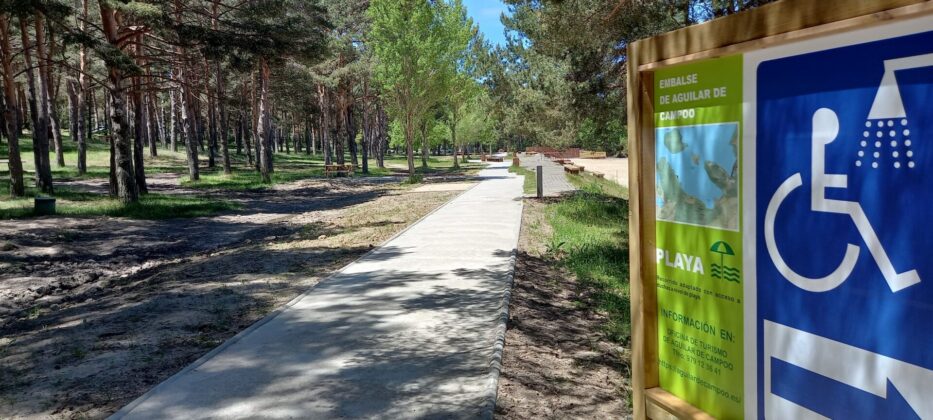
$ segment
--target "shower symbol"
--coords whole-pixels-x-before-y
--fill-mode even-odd
[[[859,167],[870,161],[871,167],[877,169],[883,160],[891,161],[894,168],[913,168],[917,165],[914,159],[913,142],[906,113],[895,73],[896,71],[928,67],[933,67],[933,53],[894,59],[884,61],[885,72],[869,113],[855,164]]]
[[[892,292],[897,292],[921,282],[917,269],[899,273],[894,266],[861,204],[856,201],[849,201],[830,198],[827,194],[828,189],[848,189],[848,176],[844,174],[828,173],[825,166],[826,154],[826,147],[837,139],[839,132],[839,119],[833,109],[821,108],[814,113],[812,119],[811,156],[811,196],[810,211],[844,215],[851,219]],[[778,212],[782,204],[792,192],[803,185],[802,175],[799,171],[785,180],[773,194],[766,211],[764,223],[764,231],[766,247],[773,263],[783,277],[799,288],[812,292],[825,292],[835,289],[848,279],[853,272],[862,248],[854,244],[847,244],[844,257],[833,272],[823,277],[815,278],[808,277],[797,272],[783,259],[776,240],[775,229]]]

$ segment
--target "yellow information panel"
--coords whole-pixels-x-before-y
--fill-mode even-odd
[[[659,71],[655,74],[654,98],[656,135],[656,218],[659,375],[662,388],[717,417],[740,418],[743,412],[743,288],[741,213],[742,56],[733,56],[677,66]]]

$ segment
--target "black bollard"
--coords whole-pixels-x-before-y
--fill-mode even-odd
[[[537,199],[543,198],[543,168],[540,164],[536,168]]]

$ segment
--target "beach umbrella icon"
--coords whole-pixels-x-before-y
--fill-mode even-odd
[[[724,241],[717,241],[711,246],[710,250],[721,255],[721,260],[720,267],[724,267],[724,256],[727,255],[733,256],[735,255],[734,251],[730,245]]]

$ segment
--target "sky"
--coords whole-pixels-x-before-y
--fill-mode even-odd
[[[507,7],[499,0],[463,0],[463,3],[466,8],[469,15],[479,27],[487,40],[494,44],[505,45],[505,40],[503,31],[504,29],[499,18],[501,13],[507,12]]]

